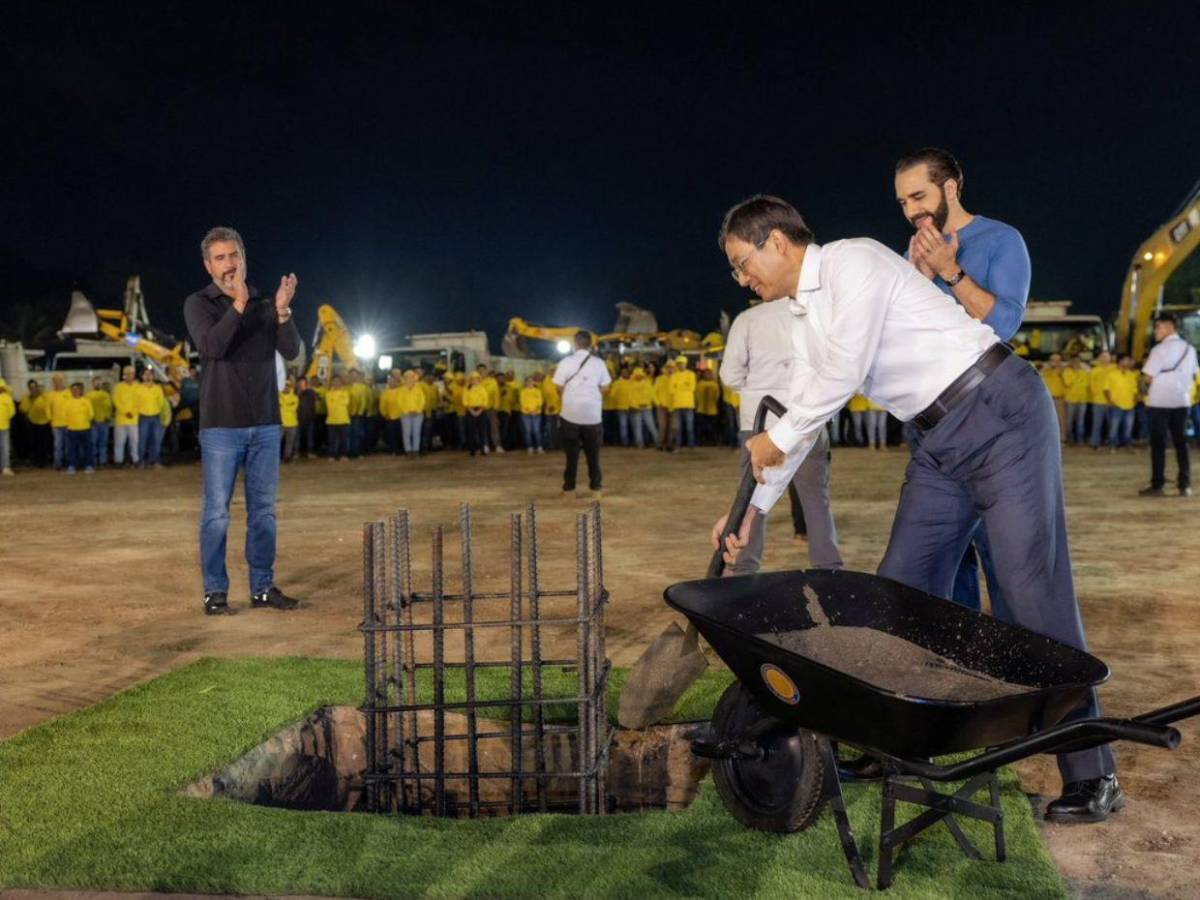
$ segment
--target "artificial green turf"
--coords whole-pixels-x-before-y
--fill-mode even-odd
[[[360,702],[363,691],[361,667],[352,662],[296,658],[263,660],[205,660],[114,697],[96,707],[50,722],[0,744],[0,886],[247,893],[301,893],[366,896],[647,897],[856,897],[828,813],[811,830],[786,837],[744,830],[723,810],[710,781],[687,812],[587,817],[540,815],[473,821],[300,812],[178,796],[181,787],[234,759],[285,725],[324,705]],[[1002,774],[1010,860],[1005,864],[967,861],[943,827],[927,833],[901,853],[891,896],[902,898],[1066,897],[1066,889],[1037,834],[1030,809],[1010,771]],[[879,788],[849,788],[851,818],[870,865],[877,843]],[[686,718],[705,718],[729,676],[712,672],[686,699]],[[548,689],[574,692],[569,676],[547,675]],[[986,829],[964,821],[979,846],[990,848]]]

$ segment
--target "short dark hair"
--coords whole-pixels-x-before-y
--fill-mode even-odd
[[[579,349],[587,349],[591,347],[592,343],[591,334],[585,330],[581,330],[575,333],[574,342],[575,346]]]
[[[1154,321],[1156,325],[1161,322],[1170,324],[1173,327],[1178,328],[1178,318],[1173,312],[1163,311],[1156,314]]]
[[[934,147],[926,147],[904,155],[896,162],[895,173],[899,173],[923,164],[928,167],[930,178],[939,188],[943,188],[945,182],[950,179],[956,180],[959,197],[963,193],[965,177],[960,163],[949,151]]]
[[[765,242],[773,230],[778,230],[794,243],[806,246],[814,241],[814,235],[799,212],[790,203],[775,196],[758,194],[744,200],[726,212],[718,236],[718,246],[723,252],[728,238],[734,237],[760,247]]]

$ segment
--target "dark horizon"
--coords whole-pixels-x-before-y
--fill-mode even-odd
[[[766,4],[729,18],[699,12],[523,9],[491,21],[468,8],[390,10],[367,21],[329,12],[293,20],[265,7],[218,29],[196,12],[142,15],[28,6],[12,15],[5,50],[17,130],[6,135],[3,238],[0,242],[0,322],[16,304],[37,300],[59,322],[76,284],[98,305],[119,304],[127,275],[140,273],[152,320],[182,336],[182,299],[206,282],[197,244],[209,226],[238,227],[246,240],[251,282],[267,293],[287,270],[301,278],[296,307],[302,337],[311,337],[318,303],[333,302],[353,329],[370,329],[384,342],[415,332],[483,328],[496,341],[508,318],[608,330],[622,299],[656,311],[661,328],[715,329],[721,309],[735,314],[749,296],[732,283],[714,238],[724,209],[753,192],[779,193],[804,212],[820,241],[866,235],[902,250],[910,232],[892,197],[892,165],[900,154],[928,144],[948,147],[965,165],[965,208],[1018,227],[1031,250],[1035,299],[1071,299],[1077,310],[1111,316],[1133,251],[1173,210],[1200,174],[1198,76],[1189,65],[1200,16],[1193,6],[1101,10],[1084,19],[1058,8],[957,13],[947,24]]]

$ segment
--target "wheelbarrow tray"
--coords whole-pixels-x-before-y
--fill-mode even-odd
[[[776,718],[851,745],[878,750],[902,759],[918,759],[1000,745],[1050,728],[1083,702],[1089,690],[1109,678],[1108,666],[1095,657],[1054,640],[880,576],[841,570],[806,570],[698,580],[674,584],[665,591],[666,603],[686,615],[748,690]],[[759,636],[818,627],[808,611],[807,588],[831,625],[869,628],[902,638],[971,670],[1023,687],[1027,690],[984,701],[957,701],[922,697],[910,687],[906,693],[886,684],[874,684],[784,648]],[[771,666],[781,670],[797,689],[784,700],[768,685],[765,674]]]

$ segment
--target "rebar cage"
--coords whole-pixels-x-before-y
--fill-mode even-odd
[[[508,591],[477,591],[470,506],[460,506],[461,593],[446,592],[445,528],[433,527],[431,589],[427,594],[413,590],[412,525],[406,508],[387,521],[363,524],[364,663],[367,756],[363,787],[368,811],[450,816],[558,811],[600,815],[607,811],[606,779],[611,731],[606,710],[610,665],[606,657],[601,517],[598,503],[575,520],[576,584],[570,589],[547,590],[541,585],[537,512],[532,502],[523,513],[510,514]],[[476,658],[476,633],[483,629],[508,629],[510,654],[503,658]],[[549,635],[560,647],[573,628],[574,658],[545,658],[542,648]],[[571,695],[545,690],[545,676],[553,675],[560,687],[564,673],[574,672],[577,685]],[[461,660],[447,661],[447,636],[461,640]],[[482,671],[488,683],[487,699],[479,699],[477,678]],[[447,748],[455,749],[465,765],[447,766]],[[502,752],[480,752],[500,745]]]

